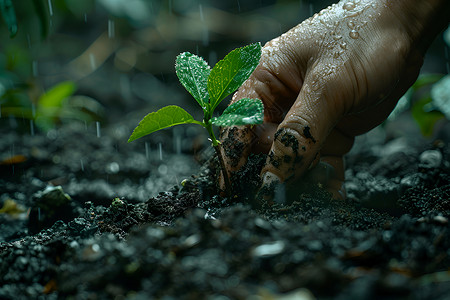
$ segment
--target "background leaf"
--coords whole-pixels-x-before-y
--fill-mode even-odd
[[[176,73],[181,83],[191,95],[195,98],[205,112],[208,108],[209,102],[209,96],[207,88],[207,83],[208,77],[211,71],[209,66],[206,61],[202,58],[192,54],[188,52],[185,52],[178,55],[176,59]]]
[[[213,111],[222,100],[227,96],[232,93],[243,84],[243,83],[252,73],[258,64],[261,56],[261,46],[258,42],[244,47],[238,48],[230,52],[223,60],[219,61],[211,71],[207,85],[211,103],[211,110]]]
[[[444,114],[449,121],[450,119],[450,75],[447,75],[435,84],[433,86],[431,90],[431,95],[433,102],[433,106]]]
[[[262,101],[258,99],[243,98],[227,107],[221,116],[212,119],[212,124],[218,126],[251,125],[255,124],[259,124],[263,122],[264,114],[264,107]]]
[[[128,141],[129,142],[133,141],[139,138],[162,129],[181,124],[198,123],[190,114],[180,107],[173,105],[169,106],[166,106],[155,112],[150,113],[142,119],[138,125],[134,130]]]
[[[8,27],[8,29],[10,33],[10,38],[14,37],[17,33],[18,27],[17,28],[17,23],[15,11],[11,0],[0,0],[0,10],[3,18]]]
[[[428,137],[432,135],[435,124],[440,120],[444,118],[444,116],[441,112],[433,110],[434,111],[428,111],[427,106],[432,102],[431,98],[427,97],[419,100],[413,104],[411,111],[412,115],[414,119],[417,123],[423,135]]]
[[[45,108],[48,107],[60,107],[63,105],[63,101],[73,94],[76,90],[76,86],[74,82],[70,81],[66,81],[58,84],[54,86],[43,94],[39,99],[38,102],[39,107]]]

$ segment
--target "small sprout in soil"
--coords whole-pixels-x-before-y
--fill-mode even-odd
[[[123,207],[125,204],[125,202],[121,199],[117,197],[115,198],[114,198],[111,204],[112,207],[116,209]]]
[[[263,122],[264,110],[262,101],[258,99],[243,98],[227,107],[219,117],[213,117],[214,111],[221,101],[239,88],[252,73],[258,64],[261,56],[261,46],[258,42],[231,51],[225,58],[217,63],[212,70],[204,59],[188,52],[180,53],[176,59],[176,73],[181,83],[194,98],[203,110],[204,116],[202,121],[197,121],[187,112],[179,106],[172,105],[164,107],[157,111],[150,113],[142,119],[129,138],[128,143],[139,138],[162,129],[181,124],[197,124],[203,126],[207,131],[220,163],[227,195],[231,197],[231,183],[220,148],[222,144],[216,138],[211,125],[220,126],[234,126],[259,124]]]

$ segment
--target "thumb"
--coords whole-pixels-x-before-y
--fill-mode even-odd
[[[342,89],[340,93],[335,91],[332,92],[324,86],[335,86],[331,81],[336,81],[336,78],[329,78],[325,81],[324,77],[319,76],[316,72],[311,72],[306,78],[301,90],[295,102],[278,128],[270,151],[265,166],[262,171],[262,175],[263,183],[260,192],[263,192],[263,197],[267,199],[271,196],[264,193],[272,193],[277,183],[287,182],[296,180],[308,170],[313,163],[318,161],[320,155],[320,151],[326,138],[344,112],[343,97]]]

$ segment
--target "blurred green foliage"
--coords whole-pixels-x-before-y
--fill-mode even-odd
[[[17,33],[17,23],[15,10],[11,0],[0,0],[0,11],[3,18],[7,26],[10,33],[10,37],[14,37]]]
[[[6,42],[1,48],[0,57],[0,116],[28,119],[39,129],[45,132],[58,124],[67,120],[77,120],[87,122],[101,119],[103,108],[94,98],[74,94],[77,89],[76,84],[72,81],[65,81],[57,83],[45,91],[40,86],[38,79],[37,61],[33,60],[33,51],[31,41],[36,39],[37,30],[32,30],[38,22],[40,40],[47,38],[52,20],[50,18],[53,14],[53,6],[52,1],[44,0],[32,0],[28,6],[19,6],[17,12],[12,4],[18,4],[8,0],[0,0],[0,9],[1,15],[8,29],[11,40]],[[55,1],[57,9],[68,12],[68,5],[75,5],[74,1]],[[18,35],[19,28],[25,28],[24,32]],[[88,2],[92,5],[93,1],[80,1],[79,4]]]
[[[400,100],[397,106],[388,118],[393,119],[405,111],[410,110],[413,118],[419,126],[422,134],[426,137],[432,136],[436,123],[441,120],[445,119],[450,120],[450,76],[441,74],[421,74],[414,84]]]

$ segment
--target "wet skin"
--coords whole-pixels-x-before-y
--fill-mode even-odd
[[[241,141],[244,146],[238,157],[227,157],[228,148],[224,150],[230,172],[241,168],[250,153],[268,153],[267,161],[262,171],[263,187],[273,186],[280,182],[295,183],[307,172],[330,191],[335,198],[345,198],[343,157],[352,147],[355,136],[365,133],[383,122],[394,108],[398,100],[414,82],[418,76],[425,52],[434,38],[448,24],[450,13],[450,0],[400,0],[396,1],[378,0],[355,0],[339,2],[325,9],[264,46],[260,64],[251,76],[234,95],[232,102],[245,97],[262,99],[265,109],[264,123],[255,127],[234,129],[233,138]],[[226,139],[228,128],[223,134]]]

